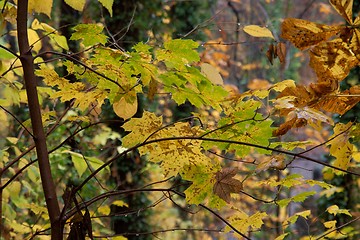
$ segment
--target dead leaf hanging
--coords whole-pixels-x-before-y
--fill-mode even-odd
[[[213,192],[217,195],[222,199],[228,203],[230,203],[231,197],[230,198],[230,193],[239,193],[242,189],[242,182],[234,178],[234,177],[237,173],[238,169],[236,168],[225,168],[220,171],[216,173],[215,178],[216,178],[216,182],[213,188]]]

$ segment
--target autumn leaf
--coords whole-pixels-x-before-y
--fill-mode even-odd
[[[51,12],[53,4],[53,0],[50,0],[46,2],[46,4],[45,5],[42,1],[36,0],[30,0],[28,4],[28,10],[30,14],[33,10],[34,11],[38,13],[42,13],[46,14],[50,19],[51,16]]]
[[[332,5],[337,12],[350,24],[354,23],[353,22],[352,18],[353,13],[352,15],[353,0],[330,0],[331,5]]]
[[[216,181],[213,188],[214,194],[218,195],[219,197],[228,203],[230,203],[231,198],[230,197],[230,193],[235,193],[239,194],[242,189],[242,182],[236,179],[233,177],[237,174],[238,170],[237,168],[225,168],[220,171],[216,173]]]
[[[219,72],[211,65],[207,63],[202,63],[201,66],[201,71],[213,84],[218,85],[223,85],[224,83],[222,78]]]
[[[65,0],[66,3],[74,9],[78,11],[82,11],[85,5],[86,1],[87,0]]]
[[[323,79],[335,79],[339,81],[343,80],[349,73],[352,68],[359,64],[359,61],[356,57],[353,51],[349,48],[348,44],[341,39],[337,38],[333,40],[319,44],[313,48],[310,52],[310,66],[315,70],[320,82]]]
[[[325,210],[331,214],[333,214],[335,216],[338,214],[343,214],[347,215],[351,217],[353,215],[348,211],[350,210],[344,209],[340,209],[337,205],[333,205],[329,207]]]
[[[180,173],[181,176],[184,180],[191,181],[191,185],[184,191],[186,198],[187,203],[192,204],[208,203],[209,206],[219,209],[226,205],[226,202],[217,195],[213,193],[213,187],[216,181],[215,176],[216,172],[220,171],[220,166],[217,164],[207,165],[199,164],[197,165],[188,165],[184,166]]]
[[[136,94],[133,90],[132,92],[130,92],[121,97],[120,100],[113,103],[113,109],[117,116],[118,116],[126,120],[134,116],[136,113],[138,109],[138,102]]]
[[[264,212],[260,212],[258,211],[251,215],[250,216],[244,212],[240,210],[237,210],[237,211],[234,215],[230,216],[228,220],[231,224],[234,227],[242,233],[245,234],[250,230],[255,230],[259,228],[264,224],[263,219],[268,215]],[[230,227],[226,226],[225,228],[225,232],[227,232],[232,231]]]
[[[327,144],[327,145],[331,145],[330,150],[330,154],[335,157],[335,161],[334,161],[333,165],[339,168],[346,170],[348,167],[354,150],[354,146],[353,144],[349,142],[349,140],[351,136],[349,132],[350,128],[353,123],[351,122],[350,122],[346,124],[339,123],[335,125],[333,135],[329,137],[331,139]],[[344,173],[337,171],[335,172],[339,174]]]
[[[320,24],[305,20],[301,19],[291,18],[286,18],[281,25],[282,31],[281,37],[288,40],[295,45],[299,49],[303,50],[311,46],[316,45],[327,40],[331,37],[337,34],[340,28],[341,27],[335,26],[329,26],[324,24]]]
[[[113,13],[112,8],[114,0],[99,0],[99,1],[104,7],[105,8],[109,11],[110,17],[112,17]]]
[[[272,33],[268,28],[259,26],[257,25],[248,25],[243,28],[244,32],[245,32],[250,35],[254,37],[266,37],[274,39],[274,37]]]

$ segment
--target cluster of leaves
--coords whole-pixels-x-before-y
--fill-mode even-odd
[[[272,208],[286,209],[292,202],[304,202],[308,197],[317,194],[312,190],[293,195],[286,194],[299,186],[311,187],[315,185],[330,193],[334,187],[321,181],[307,179],[297,174],[288,174],[287,167],[293,162],[301,158],[318,163],[323,162],[303,155],[318,146],[308,149],[311,143],[306,141],[284,142],[275,137],[285,134],[292,128],[309,124],[319,131],[324,124],[334,125],[333,119],[322,111],[343,114],[360,101],[358,85],[340,93],[338,86],[352,68],[358,65],[359,45],[358,29],[359,17],[352,21],[351,1],[330,1],[334,7],[348,22],[350,26],[328,26],[297,19],[285,19],[282,26],[282,37],[289,40],[301,49],[310,48],[311,64],[318,76],[318,81],[308,87],[297,86],[293,80],[281,81],[267,88],[240,93],[227,90],[218,72],[210,64],[201,64],[197,50],[199,44],[191,40],[182,39],[168,40],[157,48],[144,43],[137,43],[130,52],[122,50],[105,35],[103,25],[94,23],[76,25],[70,40],[79,42],[83,50],[79,53],[68,54],[42,50],[40,33],[50,37],[54,50],[68,50],[67,40],[51,27],[34,19],[28,32],[33,33],[32,50],[36,60],[36,75],[43,80],[43,86],[37,89],[43,100],[43,122],[48,134],[52,167],[58,170],[54,178],[59,192],[63,193],[63,208],[62,217],[67,217],[70,239],[91,237],[95,234],[111,234],[100,217],[110,215],[111,205],[128,207],[131,203],[110,199],[110,196],[123,194],[104,181],[110,174],[109,165],[119,157],[136,150],[150,162],[158,165],[163,173],[163,179],[179,177],[189,185],[182,193],[177,188],[159,189],[143,188],[148,191],[152,190],[185,197],[186,204],[201,206],[220,218],[225,225],[224,232],[234,232],[236,237],[249,239],[249,232],[256,232],[264,226],[268,228],[273,217]],[[38,168],[35,164],[34,146],[27,146],[26,142],[32,137],[29,123],[17,121],[30,134],[7,138],[6,147],[1,148],[1,192],[5,232],[10,237],[31,237],[50,228],[46,207],[40,204],[43,198]],[[133,117],[138,110],[138,96],[143,95],[150,100],[160,93],[166,94],[179,105],[188,102],[197,108],[208,106],[222,114],[216,124],[209,124],[209,120],[203,112],[195,112],[191,119],[164,125],[162,117],[146,110],[137,118]],[[360,158],[354,142],[360,137],[359,123],[335,124],[333,136],[320,145],[329,145],[330,154],[335,157],[334,163],[328,167],[336,170],[334,174],[351,173],[347,169],[351,166],[355,167]],[[9,122],[6,108],[22,104],[25,108],[27,103],[16,56],[5,55],[1,68],[1,80],[3,96],[0,100],[1,108],[0,122]],[[108,101],[116,114],[126,122],[122,127],[128,134],[122,138],[101,123],[101,106]],[[278,240],[290,235],[291,224],[295,224],[299,217],[307,219],[313,214],[310,209],[277,219],[282,227]],[[274,37],[268,29],[256,26],[248,26],[243,31],[255,37]],[[46,55],[59,56],[63,59],[56,66],[66,66],[67,76],[61,76],[54,68],[54,63],[40,59]],[[114,157],[102,157],[103,147],[113,140],[121,142],[121,146],[115,149]],[[15,20],[12,12],[16,6],[7,3],[3,8],[3,19],[10,22]],[[284,61],[284,45],[277,43],[276,48],[269,52],[271,61],[275,56]],[[336,222],[323,222],[326,237],[337,232]],[[279,128],[275,128],[273,115],[277,112],[289,118]],[[327,209],[327,213],[352,215],[348,210],[332,206]],[[67,1],[76,11],[84,8],[85,1]],[[51,9],[35,4],[30,9],[50,15]],[[61,114],[55,112],[58,102],[67,103],[69,107]],[[100,1],[111,15],[112,1]],[[260,207],[254,211],[245,207],[256,201]],[[71,140],[80,143],[76,146],[64,147]],[[226,157],[234,160],[235,164],[225,164]],[[68,75],[74,76],[76,81],[72,82],[67,79]],[[106,202],[103,207],[98,202],[104,198]],[[215,210],[228,215],[222,218]],[[125,239],[115,235],[112,239]],[[19,221],[27,222],[25,228]]]

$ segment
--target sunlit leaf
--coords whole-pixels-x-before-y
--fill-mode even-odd
[[[87,0],[65,0],[66,3],[74,9],[78,11],[82,11],[85,5],[86,1]]]
[[[51,12],[53,4],[53,0],[48,0],[45,5],[44,2],[37,0],[29,0],[28,6],[28,10],[31,14],[32,11],[34,11],[38,13],[43,13],[47,15],[49,17],[51,17]]]
[[[109,11],[111,18],[113,14],[112,8],[114,0],[99,0],[99,1],[104,7],[105,8]]]
[[[268,28],[259,26],[257,25],[248,25],[243,28],[244,32],[245,32],[250,35],[254,37],[266,37],[274,39],[274,37],[272,33]]]
[[[331,214],[333,214],[335,216],[338,214],[343,214],[347,215],[351,217],[353,215],[348,211],[350,210],[344,209],[340,209],[337,205],[333,205],[329,207],[325,210]]]

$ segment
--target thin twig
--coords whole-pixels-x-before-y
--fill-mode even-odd
[[[34,136],[20,120],[13,114],[2,106],[0,104],[0,108],[13,117],[17,123],[18,122],[21,125],[24,130],[30,134],[33,139],[34,137]]]

